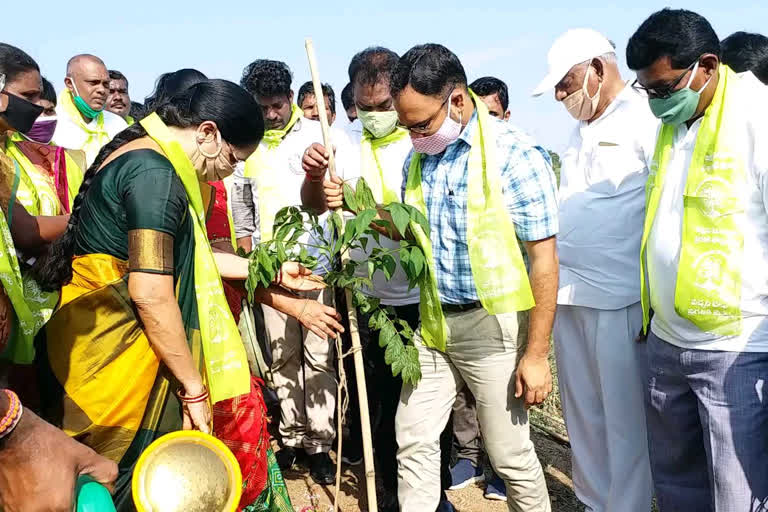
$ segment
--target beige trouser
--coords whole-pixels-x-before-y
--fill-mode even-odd
[[[416,387],[404,385],[396,420],[396,429],[398,445],[398,493],[401,510],[405,512],[433,511],[438,507],[440,495],[440,434],[447,423],[458,390],[465,383],[476,398],[478,419],[485,447],[494,470],[506,482],[508,510],[518,512],[549,512],[551,508],[543,472],[530,439],[527,412],[521,400],[514,398],[516,365],[524,347],[517,347],[517,314],[490,316],[482,307],[466,312],[445,314],[449,332],[445,353],[424,347],[418,337],[416,341],[419,350],[422,378]]]
[[[280,432],[284,446],[303,448],[309,455],[330,451],[335,432],[333,422],[335,411],[336,383],[336,371],[334,361],[335,348],[334,341],[317,335],[306,329],[295,319],[267,306],[263,306],[266,331],[273,355],[272,372],[281,410]],[[327,305],[332,305],[332,293],[324,291],[302,294],[308,298],[317,300]]]

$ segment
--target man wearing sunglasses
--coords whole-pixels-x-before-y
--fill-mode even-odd
[[[643,401],[645,345],[634,341],[642,327],[638,256],[644,215],[645,187],[659,123],[649,111],[647,99],[621,78],[613,44],[603,35],[591,29],[572,29],[557,38],[548,54],[549,72],[534,92],[534,97],[550,91],[576,121],[562,162],[559,196],[561,233],[558,237],[560,272],[557,314],[553,333],[563,409],[573,452],[573,477],[576,494],[590,512],[633,512],[650,510],[652,491]]]
[[[417,386],[403,385],[396,420],[398,452],[398,495],[402,512],[434,511],[440,499],[440,435],[448,421],[457,392],[466,384],[475,397],[484,443],[495,471],[505,482],[510,510],[550,512],[550,504],[543,473],[529,435],[527,407],[542,403],[553,387],[547,358],[556,299],[558,274],[555,238],[558,228],[554,175],[546,152],[511,126],[492,117],[484,103],[468,89],[465,71],[457,56],[441,45],[429,44],[413,47],[396,63],[389,85],[400,124],[409,131],[414,149],[404,163],[401,195],[405,202],[422,211],[429,222],[429,233],[412,223],[410,230],[426,253],[431,280],[420,287],[420,327],[415,340],[423,375]],[[525,346],[517,346],[517,311],[531,309],[529,334]],[[340,184],[326,181],[325,193],[329,208],[339,207],[343,200]],[[530,261],[530,277],[526,270],[516,236],[523,242]],[[397,233],[373,223],[384,235],[397,238]]]
[[[720,62],[720,43],[708,20],[690,11],[665,9],[650,16],[630,39],[627,49],[628,66],[637,72],[637,86],[647,91],[651,110],[662,121],[649,180],[641,254],[642,298],[646,327],[649,323],[646,410],[652,472],[660,510],[763,510],[768,500],[768,437],[765,432],[768,419],[764,386],[768,375],[768,119],[768,89],[749,73],[738,75]],[[650,307],[656,313],[649,322]]]

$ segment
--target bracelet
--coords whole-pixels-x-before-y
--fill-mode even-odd
[[[310,299],[305,299],[304,301],[304,305],[301,312],[297,318],[297,321],[301,321],[301,319],[303,316],[309,303]]]
[[[205,401],[209,398],[209,392],[207,387],[205,387],[202,393],[198,395],[189,397],[185,394],[184,390],[181,386],[177,391],[177,395],[180,400],[184,403],[190,404],[191,403],[199,403]]]
[[[5,416],[0,421],[0,439],[2,439],[10,434],[18,424],[21,418],[23,412],[23,408],[17,395],[12,390],[4,389],[5,392],[9,400],[9,407]]]

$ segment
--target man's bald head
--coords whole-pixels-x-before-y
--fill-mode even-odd
[[[69,61],[68,60],[66,73],[68,77],[74,73],[78,72],[85,67],[102,67],[106,73],[107,69],[105,63],[99,57],[89,54],[81,54],[73,56]]]
[[[79,95],[95,111],[103,111],[109,90],[109,75],[105,63],[98,57],[88,54],[82,54],[72,57],[67,63],[67,75],[64,83],[75,97]],[[89,120],[87,116],[83,115],[84,119]]]

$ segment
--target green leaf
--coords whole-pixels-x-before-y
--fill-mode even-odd
[[[386,314],[382,310],[383,320],[381,323],[379,338],[379,346],[383,348],[387,346],[394,340],[399,340],[397,332],[392,322],[388,319]],[[389,362],[386,364],[390,364]]]
[[[421,378],[421,374],[418,350],[415,346],[410,345],[405,347],[404,354],[402,357],[403,364],[402,373],[402,378],[404,383],[408,383],[415,386]]]
[[[404,237],[410,221],[410,214],[403,204],[399,203],[392,203],[385,208],[391,215],[396,228],[400,234],[400,235]]]
[[[405,347],[399,337],[400,336],[395,335],[387,341],[385,352],[385,363],[392,366],[392,372],[394,376],[398,375],[399,371],[396,372],[394,365],[406,354]],[[382,338],[380,333],[380,346],[384,346],[381,343]]]
[[[331,223],[334,229],[335,236],[338,236],[342,232],[343,222],[342,214],[337,210],[332,212],[330,217]]]
[[[406,340],[411,341],[414,336],[414,332],[410,325],[407,321],[397,318],[396,323],[400,328],[400,333]]]
[[[389,322],[388,318],[385,312],[380,309],[376,309],[378,310],[373,311],[369,318],[368,327],[373,330],[380,330],[383,326]],[[381,337],[379,339],[381,342]]]
[[[411,269],[410,264],[410,247],[402,247],[399,252],[401,266],[408,277],[410,278]]]
[[[425,258],[422,250],[417,246],[413,246],[410,250],[409,266],[410,266],[413,274],[408,277],[415,281],[420,276],[425,265]]]
[[[363,237],[359,239],[361,246],[361,247],[364,252],[367,252],[367,246],[370,239],[367,237]]]
[[[383,255],[381,260],[382,262],[382,269],[384,273],[387,280],[391,279],[397,267],[397,264],[394,258],[388,254]]]
[[[367,263],[368,273],[368,277],[371,279],[375,271],[375,265],[373,261],[372,260],[368,260]]]
[[[429,236],[431,228],[428,220],[420,210],[409,205],[406,205],[409,212],[410,219],[414,222],[421,226],[427,236]]]
[[[396,341],[394,339],[389,343],[385,352],[385,360],[390,347],[398,347],[393,350],[393,356],[391,364],[390,364],[393,376],[399,375],[407,365],[406,356],[407,358],[407,351],[398,334]]]
[[[348,209],[356,213],[359,210],[360,206],[357,201],[356,195],[354,190],[344,181],[342,188],[343,190],[344,202],[347,208]]]
[[[357,235],[362,234],[369,226],[378,213],[376,209],[366,209],[357,214],[357,218],[359,223],[358,228]]]
[[[276,243],[277,250],[277,254],[279,261],[280,265],[281,264],[285,262],[288,261],[288,256],[285,249],[284,244],[280,242]]]
[[[361,178],[357,181],[355,197],[358,204],[361,208],[370,209],[376,209],[376,203],[371,190],[368,185],[364,178]]]

